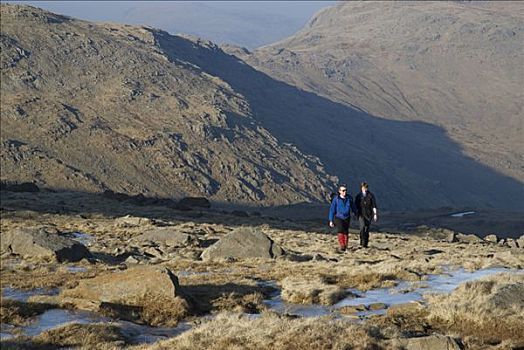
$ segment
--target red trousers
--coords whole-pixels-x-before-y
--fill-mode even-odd
[[[347,248],[348,240],[348,234],[342,233],[338,233],[337,235],[339,244],[341,249],[345,249]]]

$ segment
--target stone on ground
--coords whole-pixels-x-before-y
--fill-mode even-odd
[[[519,247],[524,249],[524,235],[520,236],[520,238],[516,239],[516,241]]]
[[[172,247],[185,246],[190,245],[198,241],[194,236],[189,234],[177,231],[175,229],[168,227],[163,227],[161,228],[156,228],[146,231],[137,237],[136,239],[140,241],[149,241],[154,242],[158,244],[164,244]]]
[[[490,234],[484,237],[484,239],[485,241],[493,243],[498,243],[498,239],[497,235],[494,234]]]
[[[460,347],[456,341],[452,338],[448,336],[436,335],[429,336],[415,338],[403,339],[400,341],[406,350],[460,350]]]
[[[41,258],[49,258],[61,262],[67,261],[74,262],[91,256],[90,252],[84,245],[73,239],[54,233],[47,232],[45,227],[34,227],[30,228],[25,228],[17,229],[3,233],[1,237],[0,244],[2,252],[8,252],[28,258],[34,257]]]
[[[125,227],[137,227],[149,224],[151,223],[151,220],[147,218],[140,217],[136,217],[129,215],[125,215],[127,216],[120,217],[114,220],[114,222],[115,226],[124,228]]]
[[[203,260],[223,259],[232,258],[265,258],[269,259],[278,257],[284,255],[285,251],[271,240],[268,236],[261,232],[260,230],[246,227],[241,227],[228,234],[213,245],[205,249],[201,256]]]
[[[484,241],[479,237],[473,234],[463,234],[459,233],[458,235],[457,233],[457,239],[459,242],[470,243],[479,243]]]
[[[179,289],[178,279],[169,269],[144,266],[137,266],[120,272],[110,273],[80,281],[77,287],[63,291],[60,296],[62,300],[71,302],[80,308],[87,308],[84,306],[92,304],[96,306],[103,302],[130,305],[136,304],[145,297],[150,298],[157,298],[162,300],[175,298]]]

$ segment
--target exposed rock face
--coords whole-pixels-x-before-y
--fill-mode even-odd
[[[135,239],[142,241],[150,241],[159,244],[163,244],[174,247],[179,246],[184,246],[198,242],[197,238],[189,234],[177,231],[175,229],[168,227],[164,227],[160,228],[156,228],[146,231]]]
[[[55,259],[59,262],[69,261],[74,262],[91,256],[89,250],[82,244],[72,239],[61,236],[56,233],[48,233],[44,227],[35,227],[2,232],[0,242],[2,252],[9,252],[26,257],[34,257]]]
[[[267,236],[259,230],[246,227],[241,227],[228,234],[213,245],[205,249],[201,256],[203,260],[221,259],[228,258],[264,258],[269,259],[284,255],[285,251],[277,245]]]
[[[144,297],[151,298],[162,298],[171,299],[176,297],[179,288],[178,279],[171,271],[166,268],[144,267],[137,266],[121,272],[111,273],[80,281],[79,285],[73,289],[63,291],[59,297],[64,301],[70,301],[80,307],[92,309],[91,305],[98,305],[103,302],[110,303],[119,303],[127,305],[131,305],[135,304]]]
[[[249,100],[217,76],[210,75],[188,60],[181,60],[165,52],[164,46],[180,52],[194,44],[190,40],[150,28],[91,23],[53,14],[36,8],[1,3],[2,39],[0,43],[2,63],[2,120],[0,154],[3,181],[31,181],[36,178],[46,187],[91,192],[105,192],[108,197],[135,203],[153,203],[158,197],[162,203],[188,196],[203,196],[211,200],[271,205],[288,204],[303,201],[320,201],[336,179],[327,174],[318,158],[278,139],[256,119]]]

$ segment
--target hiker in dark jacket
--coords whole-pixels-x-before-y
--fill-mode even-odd
[[[361,192],[357,195],[355,199],[356,215],[359,221],[360,235],[360,245],[365,248],[369,247],[368,246],[369,240],[369,232],[371,221],[377,221],[377,207],[375,198],[374,194],[368,190],[369,185],[364,181],[361,185]]]
[[[347,191],[347,185],[340,185],[338,193],[332,200],[329,213],[329,227],[336,227],[337,235],[341,253],[347,249],[348,239],[348,233],[349,229],[351,212],[355,213],[355,209],[351,195]]]

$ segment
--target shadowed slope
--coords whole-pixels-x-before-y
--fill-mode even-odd
[[[325,165],[327,171],[350,183],[350,188],[355,189],[356,182],[367,179],[377,193],[381,206],[393,209],[448,206],[499,207],[524,208],[524,190],[522,184],[483,165],[463,154],[460,146],[450,139],[442,128],[422,122],[405,122],[382,119],[276,80],[248,65],[236,57],[228,54],[212,43],[189,37],[172,36],[162,31],[155,31],[154,35],[161,50],[166,53],[171,61],[196,65],[209,74],[220,77],[249,101],[252,108],[254,118],[280,140],[291,143],[302,151],[318,157]]]

